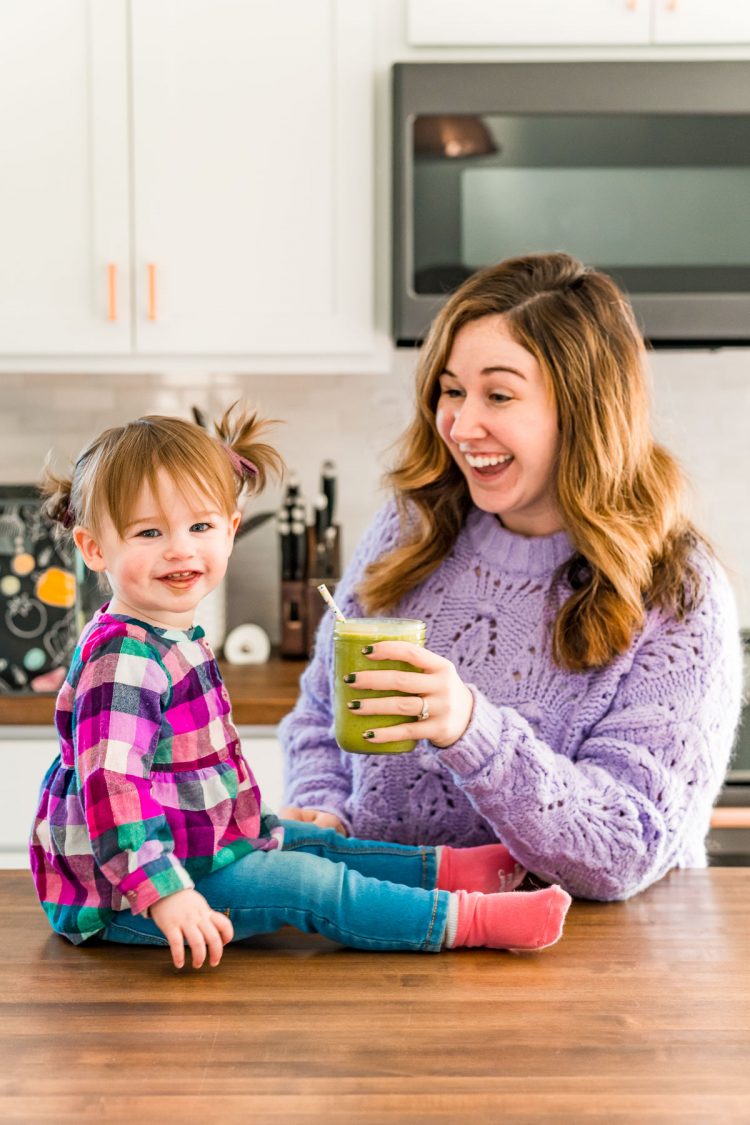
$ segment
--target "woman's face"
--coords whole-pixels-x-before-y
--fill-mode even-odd
[[[438,432],[467,481],[472,500],[479,509],[498,515],[507,529],[526,536],[544,536],[562,530],[563,522],[555,500],[555,477],[559,438],[556,406],[535,357],[512,338],[502,315],[493,314],[467,323],[456,334],[445,370],[440,377],[440,393],[436,417]]]

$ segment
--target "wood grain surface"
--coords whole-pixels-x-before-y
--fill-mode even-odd
[[[49,932],[27,872],[0,872],[0,908],[4,953],[0,971],[0,1119],[4,1122],[233,1122],[355,1123],[572,1122],[576,1121],[750,1123],[750,868],[717,868],[672,873],[658,885],[624,904],[574,903],[560,944],[537,955],[465,950],[439,954],[362,953],[289,930],[227,948],[219,969],[176,972],[164,950],[97,944],[76,948]]]
[[[266,663],[240,666],[220,662],[221,671],[230,695],[234,720],[238,725],[275,725],[293,708],[299,693],[299,679],[306,666],[306,661],[285,659],[274,653]],[[56,693],[0,694],[0,725],[53,725]]]

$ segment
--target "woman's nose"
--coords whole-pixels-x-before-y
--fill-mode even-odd
[[[451,440],[457,444],[473,440],[486,434],[486,430],[482,418],[481,408],[477,405],[468,400],[464,400],[459,409],[456,410],[450,432]]]

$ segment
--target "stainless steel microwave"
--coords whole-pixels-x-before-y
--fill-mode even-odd
[[[519,254],[562,249],[611,274],[629,293],[645,335],[653,345],[750,345],[750,61],[656,61],[652,62],[486,63],[399,63],[393,67],[393,337],[399,344],[419,341],[446,295],[479,267]]]

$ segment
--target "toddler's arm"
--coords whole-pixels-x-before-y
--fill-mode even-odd
[[[150,777],[153,758],[159,742],[163,703],[172,686],[158,655],[146,644],[124,635],[109,635],[84,654],[85,662],[76,690],[75,721],[76,766],[88,833],[95,861],[106,878],[120,891],[134,913],[141,913],[159,899],[192,886],[192,880],[174,852],[174,842],[164,809],[154,796]]]

